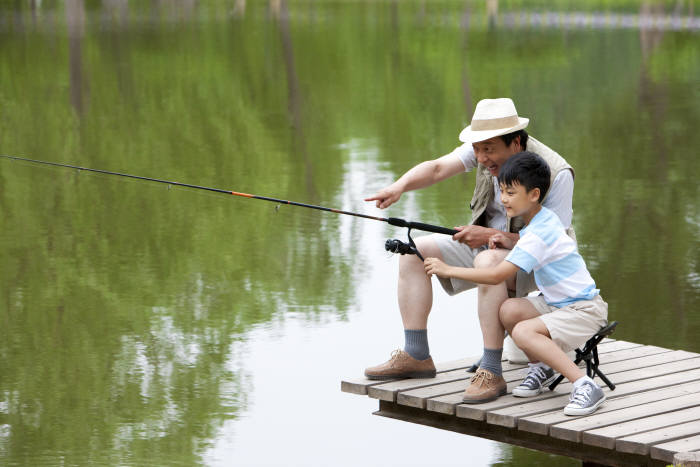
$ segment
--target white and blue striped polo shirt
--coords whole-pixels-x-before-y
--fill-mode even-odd
[[[579,300],[588,300],[593,298],[599,293],[583,259],[578,252],[576,242],[567,235],[557,215],[547,208],[543,207],[520,232],[520,238],[512,250],[505,259],[528,273],[534,270],[535,281],[545,300],[551,306],[562,307]]]

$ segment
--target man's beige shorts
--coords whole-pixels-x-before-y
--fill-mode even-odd
[[[474,259],[477,254],[487,249],[487,247],[475,248],[470,248],[469,246],[453,240],[450,236],[441,234],[433,234],[429,236],[438,245],[444,261],[447,265],[469,268],[474,267]],[[454,295],[478,286],[471,282],[458,279],[446,278],[438,278],[441,285],[448,295]],[[518,290],[516,296],[523,296],[537,288],[534,279],[534,275],[525,273],[519,269],[516,278],[516,285]]]
[[[601,327],[607,325],[608,305],[599,295],[590,300],[581,300],[560,308],[548,305],[542,295],[526,297],[541,314],[540,318],[544,323],[552,339],[560,348],[566,352],[582,347]]]

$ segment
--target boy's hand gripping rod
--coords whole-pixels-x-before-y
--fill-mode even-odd
[[[374,216],[320,206],[263,196],[196,185],[128,174],[59,163],[31,159],[7,155],[0,155],[0,157],[19,161],[73,169],[141,180],[195,189],[203,190],[278,203],[309,208],[385,222],[395,226],[408,228],[409,249],[403,252],[401,248],[391,249],[388,242],[397,242],[405,246],[399,240],[388,240],[385,246],[387,250],[403,254],[416,254],[423,259],[410,236],[411,229],[450,235],[457,234],[457,230],[429,224],[407,221],[403,219],[391,217],[387,218]]]

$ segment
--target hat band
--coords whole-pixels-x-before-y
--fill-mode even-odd
[[[513,116],[491,119],[472,120],[471,125],[471,131],[481,131],[496,130],[514,127],[519,124],[519,119],[517,115],[513,115]]]

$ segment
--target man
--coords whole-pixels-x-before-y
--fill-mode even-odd
[[[452,266],[484,268],[494,266],[504,259],[509,250],[488,249],[489,238],[496,233],[502,233],[515,242],[524,223],[519,217],[509,219],[501,202],[497,177],[500,167],[512,156],[526,149],[541,156],[549,166],[551,174],[551,186],[542,204],[557,214],[569,235],[575,238],[571,227],[573,187],[573,169],[561,156],[540,142],[529,136],[525,130],[530,119],[519,117],[511,98],[483,99],[477,105],[470,125],[463,130],[458,137],[463,144],[450,153],[434,160],[423,162],[412,168],[395,182],[364,200],[375,201],[377,207],[384,209],[398,201],[404,192],[426,187],[460,173],[476,170],[476,187],[471,201],[472,219],[470,225],[458,227],[459,232],[452,237],[436,234],[415,238],[418,249],[424,257],[435,257]],[[435,369],[429,350],[427,335],[427,321],[432,305],[432,282],[426,274],[422,261],[414,254],[400,257],[399,270],[398,299],[405,335],[405,349],[394,352],[390,360],[380,365],[366,369],[365,374],[369,379],[384,379],[406,377],[434,377]],[[484,343],[484,350],[480,367],[499,377],[504,329],[498,315],[500,305],[510,296],[522,297],[536,288],[532,274],[519,272],[515,278],[496,285],[479,285],[459,279],[439,278],[440,284],[450,296],[478,286],[478,315]]]

